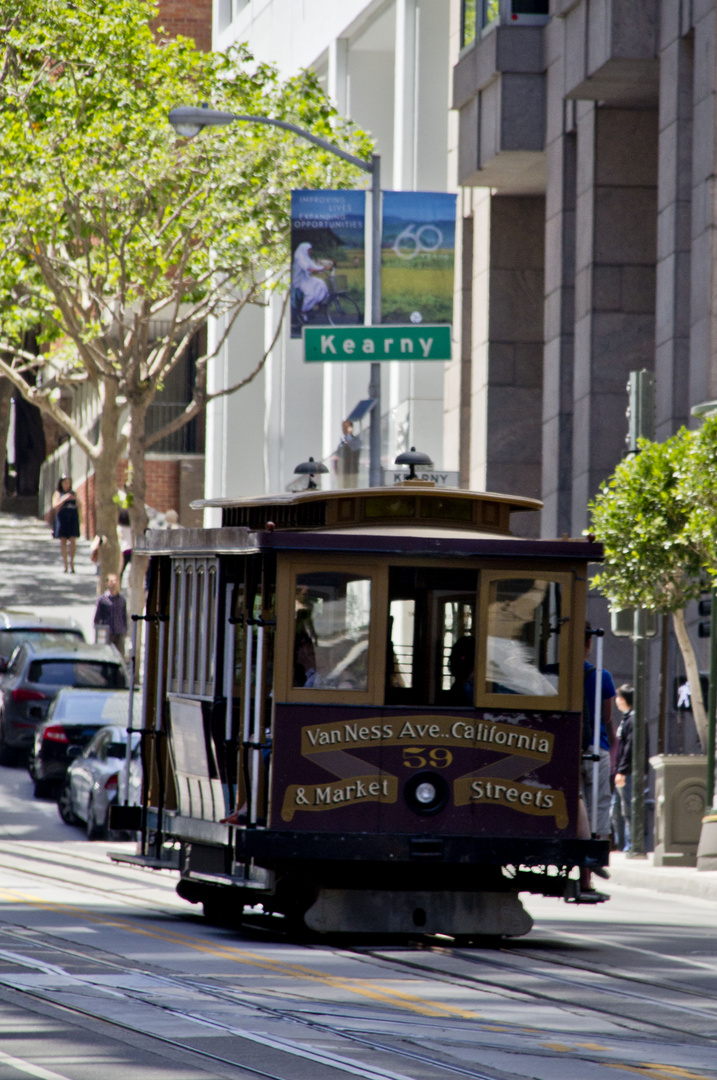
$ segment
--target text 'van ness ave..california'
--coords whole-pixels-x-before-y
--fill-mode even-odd
[[[552,734],[527,728],[481,720],[468,722],[447,717],[431,718],[430,722],[414,717],[398,722],[344,722],[313,725],[302,728],[302,754],[314,754],[339,746],[364,746],[399,745],[419,740],[430,745],[471,746],[524,755],[545,762],[551,760],[554,738]]]

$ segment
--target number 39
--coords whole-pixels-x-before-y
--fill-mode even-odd
[[[417,747],[406,747],[403,751],[403,766],[413,769],[425,768],[429,765],[439,769],[448,767],[453,760],[451,751],[441,747],[432,748],[425,757],[427,748]]]

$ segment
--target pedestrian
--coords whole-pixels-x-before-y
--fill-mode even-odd
[[[122,561],[119,579],[121,587],[124,572],[128,564],[131,563],[133,542],[129,511],[126,509],[120,509],[118,517],[118,525],[117,529]]]
[[[618,797],[623,824],[624,833],[622,850],[629,852],[631,847],[631,810],[632,788],[632,752],[634,717],[634,687],[629,684],[623,684],[617,689],[615,703],[622,716],[617,732],[618,746],[615,779],[615,793]]]
[[[76,494],[72,488],[72,479],[68,476],[63,474],[58,483],[57,488],[53,495],[52,504],[55,511],[54,532],[54,537],[60,540],[64,568],[64,572],[68,573],[68,562],[71,574],[75,572],[74,566],[76,546],[76,540],[80,535],[80,521]]]
[[[119,578],[117,574],[112,573],[107,576],[107,590],[98,597],[96,608],[94,622],[95,627],[106,627],[107,633],[107,643],[115,646],[124,660],[125,656],[125,643],[127,631],[127,613],[125,597],[121,595]]]
[[[342,422],[342,436],[336,452],[336,465],[339,483],[342,488],[354,488],[358,486],[359,466],[362,442],[360,435],[354,433],[354,425],[352,420],[347,419]]]

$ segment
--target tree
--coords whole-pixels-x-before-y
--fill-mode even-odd
[[[711,486],[706,463],[717,442],[717,423],[711,422],[700,433],[683,429],[663,443],[639,440],[639,453],[621,462],[590,505],[592,530],[605,547],[605,565],[594,582],[616,608],[643,607],[671,615],[692,693],[692,708],[700,743],[707,745],[707,717],[700,690],[699,671],[694,649],[685,625],[684,610],[689,601],[698,597],[704,589],[705,573],[715,573],[715,523],[717,516],[712,510],[712,533],[705,513],[695,503],[696,492],[701,489],[704,500],[710,487],[713,508],[717,505],[717,489],[713,466]]]
[[[311,72],[282,82],[272,66],[256,63],[242,46],[217,55],[198,52],[189,39],[164,40],[149,27],[157,8],[144,0],[0,0],[3,51],[0,84],[0,376],[62,425],[94,463],[98,532],[109,539],[101,550],[102,575],[117,567],[117,464],[125,452],[130,466],[127,487],[133,533],[145,530],[145,455],[149,446],[195,416],[207,403],[207,365],[220,349],[241,311],[249,304],[267,304],[274,289],[286,290],[291,188],[353,186],[358,172],[332,155],[273,128],[241,123],[209,131],[191,142],[177,138],[166,120],[169,109],[177,104],[207,101],[213,108],[291,120],[361,156],[371,152],[366,138],[336,116]],[[145,428],[149,405],[201,326],[213,316],[222,316],[223,333],[197,362],[193,398],[183,416],[148,439]],[[96,402],[89,424],[61,409],[56,387],[89,388]],[[41,357],[30,354],[21,344],[27,330],[38,331]],[[133,593],[140,597],[144,569],[139,559],[132,562]],[[261,357],[245,379],[222,393],[235,392],[257,375],[266,357]]]

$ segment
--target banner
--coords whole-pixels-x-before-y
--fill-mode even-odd
[[[292,270],[291,285],[291,337],[300,338],[303,326],[350,326],[363,324],[365,307],[365,192],[357,190],[296,190],[292,192],[291,209],[292,224],[291,243]]]
[[[382,275],[382,324],[451,324],[453,313],[456,194],[417,192],[385,192],[383,196]]]

